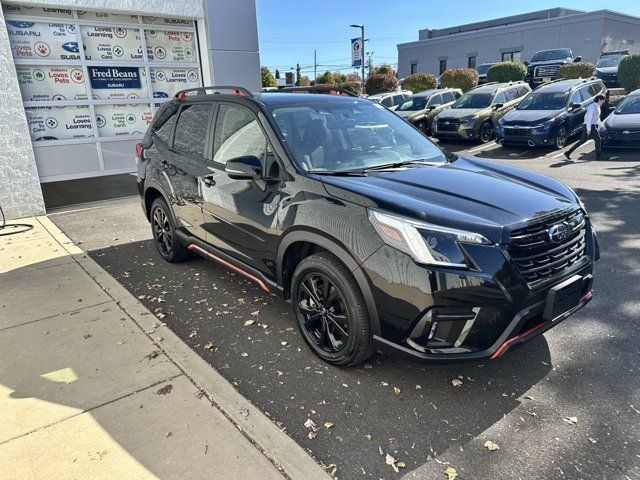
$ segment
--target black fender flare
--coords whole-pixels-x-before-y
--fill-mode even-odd
[[[150,213],[146,211],[146,199],[147,193],[149,189],[154,189],[160,192],[160,194],[163,198],[169,207],[170,213],[173,217],[175,223],[175,215],[173,211],[172,204],[170,197],[167,193],[165,189],[161,184],[156,181],[147,179],[145,183],[142,199],[143,205],[145,205],[145,214],[148,220],[150,220],[148,213]]]
[[[354,257],[341,245],[335,241],[325,236],[315,232],[307,230],[295,230],[285,235],[279,245],[277,255],[277,284],[282,287],[284,286],[283,277],[283,265],[284,255],[288,247],[296,242],[306,242],[315,244],[325,249],[340,259],[353,275],[363,295],[368,312],[370,320],[372,334],[376,335],[380,335],[381,331],[379,318],[375,300],[371,288],[368,278]]]

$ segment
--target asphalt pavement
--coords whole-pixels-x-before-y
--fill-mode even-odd
[[[599,233],[603,258],[596,264],[594,299],[587,307],[552,330],[499,359],[452,365],[423,366],[401,358],[379,354],[357,368],[339,369],[325,365],[312,354],[297,331],[290,304],[265,293],[244,278],[198,257],[178,265],[164,262],[154,250],[149,228],[136,199],[121,199],[61,209],[51,214],[51,219],[84,250],[148,308],[163,318],[163,322],[326,468],[342,479],[381,478],[443,479],[447,468],[455,469],[459,479],[640,479],[640,376],[637,368],[640,349],[640,155],[631,151],[607,151],[610,159],[596,161],[589,145],[577,151],[574,162],[565,162],[560,151],[445,143],[448,150],[503,162],[551,175],[569,184],[582,197]],[[384,460],[389,453],[401,467],[398,473]],[[305,424],[310,417],[319,428],[314,436]],[[485,445],[488,440],[500,447],[492,452]]]

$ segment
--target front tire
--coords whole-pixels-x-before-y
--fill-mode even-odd
[[[430,134],[428,126],[426,121],[422,120],[416,124],[416,128],[422,133],[426,136],[427,136]]]
[[[293,275],[291,293],[294,313],[302,336],[313,352],[325,362],[338,366],[353,366],[367,359],[372,353],[372,340],[368,313],[362,293],[351,273],[336,257],[327,252],[320,252],[303,259],[298,265]]]
[[[160,197],[155,199],[151,207],[150,216],[151,227],[155,245],[158,252],[164,260],[173,263],[181,262],[190,256],[190,251],[183,245],[178,240],[175,233],[176,227],[170,210],[166,202],[163,198]]]
[[[493,126],[491,122],[487,121],[481,125],[479,135],[479,139],[482,144],[486,144],[486,143],[490,142],[493,137]]]
[[[558,131],[555,136],[554,139],[554,144],[556,148],[557,149],[561,149],[565,147],[567,143],[568,137],[568,133],[567,129],[565,125],[561,125],[558,129]]]

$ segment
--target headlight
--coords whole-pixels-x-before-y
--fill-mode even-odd
[[[553,119],[533,126],[533,130],[535,131],[542,132],[546,132],[550,129],[554,122],[554,120]]]
[[[409,255],[418,263],[454,267],[468,267],[464,255],[458,243],[490,244],[490,241],[480,234],[429,224],[373,209],[369,209],[369,220],[385,243]]]
[[[578,204],[587,215],[588,215],[587,209],[586,208],[583,202],[580,198],[572,188],[566,185],[565,184],[573,194],[576,199]]]
[[[469,124],[474,123],[477,119],[477,117],[476,116],[472,116],[470,117],[463,118],[460,120],[462,124],[463,123]]]

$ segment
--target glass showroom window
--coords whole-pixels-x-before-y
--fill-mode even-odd
[[[13,5],[2,5],[32,140],[38,144],[98,143],[125,138],[141,138],[150,122],[158,103],[172,98],[178,90],[201,86],[201,73],[194,20],[143,16],[104,12],[94,12]]]

